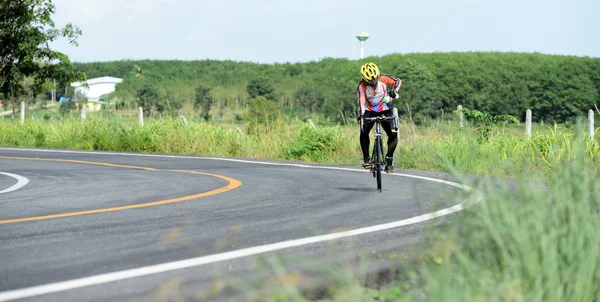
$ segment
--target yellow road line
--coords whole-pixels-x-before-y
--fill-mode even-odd
[[[23,157],[0,156],[0,158],[9,159],[25,160],[44,161],[67,162],[74,163],[78,163],[94,165],[98,165],[123,168],[138,169],[154,171],[158,169],[153,168],[134,166],[122,165],[106,163],[98,162],[83,161],[79,160],[58,159]]]
[[[0,225],[5,224],[32,221],[59,218],[117,211],[147,207],[179,202],[222,193],[236,188],[241,186],[242,182],[238,180],[222,175],[208,173],[189,170],[164,170],[145,167],[121,165],[107,163],[76,160],[59,159],[37,158],[18,157],[0,156],[0,158],[6,159],[27,160],[44,161],[65,162],[85,164],[134,169],[139,169],[153,171],[160,171],[203,175],[215,177],[228,181],[228,185],[211,191],[170,199],[146,203],[124,206],[98,209],[49,215],[29,217],[5,220],[0,220]]]

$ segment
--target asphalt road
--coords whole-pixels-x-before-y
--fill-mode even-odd
[[[375,267],[359,256],[370,253],[408,252],[430,227],[451,215],[424,221],[408,219],[457,205],[457,200],[453,196],[463,190],[431,179],[412,178],[407,174],[440,179],[449,178],[443,174],[395,170],[397,175],[383,175],[383,193],[376,192],[374,178],[359,167],[296,166],[274,161],[269,164],[198,157],[138,156],[99,152],[94,154],[0,148],[0,171],[27,178],[29,182],[20,188],[0,195],[0,301],[19,297],[26,301],[120,301],[247,300],[264,295],[259,290],[265,285],[277,285],[279,270],[284,281],[304,286],[320,274],[336,276],[331,270],[350,272],[350,268]],[[397,227],[383,226],[376,230],[366,229],[335,240],[322,235],[374,226],[397,221]],[[18,180],[0,173],[0,192],[15,185]],[[263,245],[264,250],[247,249]]]

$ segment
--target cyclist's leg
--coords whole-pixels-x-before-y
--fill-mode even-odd
[[[393,172],[393,158],[395,150],[397,146],[398,140],[397,133],[397,129],[394,129],[393,125],[394,121],[386,121],[382,123],[382,127],[386,133],[388,137],[387,143],[386,164],[386,172]],[[390,114],[386,114],[386,116],[392,116],[391,112]]]
[[[393,157],[393,155],[397,146],[398,139],[397,134],[397,129],[395,129],[394,125],[394,121],[385,121],[381,124],[388,137],[387,144],[388,147],[386,156],[389,157]],[[393,114],[390,109],[390,112],[386,112],[385,116],[393,116]]]
[[[391,157],[393,157],[393,155],[397,146],[398,141],[397,132],[392,126],[392,122],[391,121],[387,122],[387,121],[383,123],[382,122],[382,127],[386,133],[388,137],[387,143],[388,147],[387,153],[386,156]]]
[[[370,139],[369,135],[375,123],[371,121],[364,121],[363,130],[360,134],[360,144],[363,155],[363,167],[370,170],[370,165],[369,161],[370,157],[369,155]],[[373,112],[367,111],[365,113],[365,117],[373,117]]]

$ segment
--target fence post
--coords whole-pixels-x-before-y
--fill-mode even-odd
[[[527,109],[526,114],[526,134],[528,138],[531,138],[532,122],[532,113],[531,109]]]
[[[594,111],[590,109],[588,112],[588,131],[590,139],[594,140],[594,129],[595,131],[594,122]]]
[[[83,103],[82,102],[81,115],[81,121],[84,122],[86,118],[86,116],[87,104]]]
[[[20,105],[20,120],[22,126],[24,124],[25,116],[25,103],[23,100]]]
[[[188,125],[188,122],[185,116],[181,115],[179,115],[179,118],[183,121],[186,126]]]
[[[143,108],[141,107],[138,108],[138,112],[139,122],[140,126],[143,126],[144,125],[143,112]]]
[[[463,123],[464,115],[462,111],[460,113],[460,122],[459,124],[461,129],[463,127]],[[460,105],[458,105],[457,108],[457,110],[462,110],[463,107]]]

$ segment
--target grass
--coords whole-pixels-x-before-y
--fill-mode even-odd
[[[101,118],[98,114],[91,114],[83,124],[77,116],[60,120],[28,119],[23,127],[15,120],[0,121],[0,145],[19,147],[41,147],[75,149],[199,155],[274,159],[354,165],[360,165],[362,157],[358,141],[358,125],[311,127],[308,123],[282,118],[270,124],[262,124],[250,129],[248,134],[238,132],[238,128],[244,132],[244,126],[235,124],[222,125],[188,118],[188,126],[179,118],[147,119],[143,127],[138,127],[137,120],[106,114]],[[531,140],[511,129],[497,128],[488,142],[479,142],[474,139],[476,130],[468,126],[461,128],[452,123],[442,122],[418,127],[404,119],[400,127],[400,139],[395,155],[395,166],[399,168],[438,171],[449,171],[449,166],[463,173],[493,175],[510,177],[530,171],[549,173],[555,165],[563,159],[572,157],[572,140],[575,134],[572,130],[558,126],[539,128],[534,132]],[[596,166],[600,166],[600,144],[589,140],[586,144],[586,159]]]
[[[513,188],[504,183],[493,183],[490,178],[480,178],[470,184],[485,194],[485,201],[464,211],[457,222],[440,232],[436,233],[432,249],[435,254],[440,255],[442,265],[424,266],[420,272],[420,278],[417,282],[418,296],[425,296],[427,301],[598,301],[600,297],[600,244],[600,185],[597,167],[591,166],[586,145],[574,143],[569,150],[570,154],[555,162],[551,173],[541,178],[545,183],[531,183],[524,180],[521,174]]]
[[[366,288],[363,281],[340,278],[339,284],[324,296],[325,300],[344,301],[600,301],[600,295],[600,202],[600,144],[576,130],[584,127],[549,126],[536,128],[531,139],[525,138],[522,127],[496,128],[487,142],[476,141],[476,130],[469,126],[460,128],[452,122],[433,122],[425,126],[417,126],[403,119],[401,126],[401,137],[395,157],[396,167],[423,170],[448,171],[459,177],[465,173],[480,175],[473,180],[464,178],[462,182],[482,191],[485,200],[453,216],[454,220],[429,234],[427,243],[401,278],[381,288]],[[260,158],[359,165],[361,160],[357,125],[343,126],[313,126],[293,120],[281,119],[268,125],[259,125],[249,134],[239,133],[235,128],[242,125],[220,126],[191,119],[187,126],[178,118],[149,119],[142,128],[133,120],[91,115],[83,124],[78,118],[59,120],[28,120],[22,127],[17,121],[0,121],[0,145],[5,146],[167,153]],[[299,280],[298,276],[279,272],[282,282],[287,282],[280,293],[273,296],[271,301],[307,300],[290,280]],[[490,176],[512,177],[514,181],[504,182]],[[466,196],[456,196],[457,203]]]

